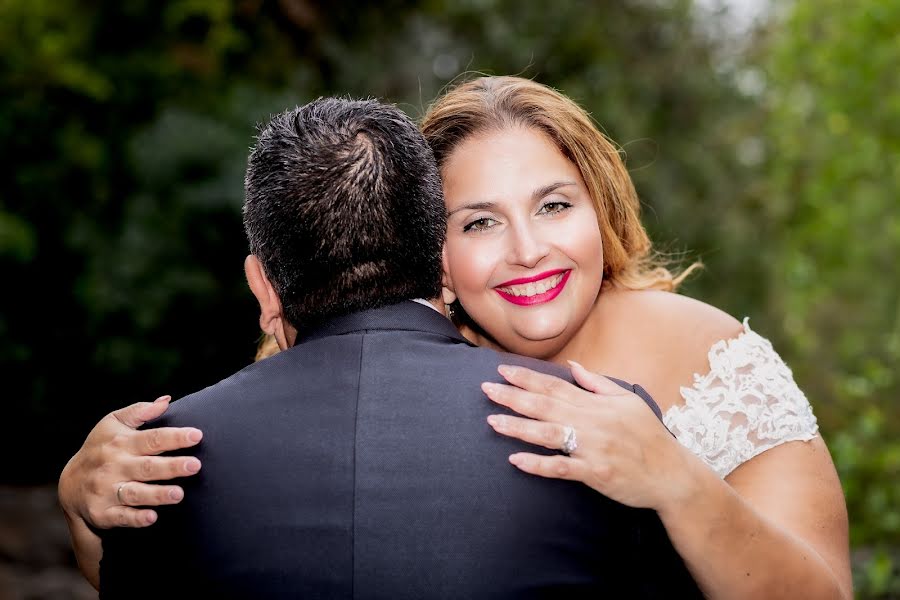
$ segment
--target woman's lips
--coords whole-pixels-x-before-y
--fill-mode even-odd
[[[563,291],[572,270],[560,270],[544,272],[534,277],[511,280],[493,288],[505,301],[521,306],[529,306],[549,302],[558,296]]]

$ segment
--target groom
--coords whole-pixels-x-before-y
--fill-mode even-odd
[[[441,313],[441,254],[445,231],[445,211],[435,159],[413,123],[397,108],[376,102],[327,98],[278,115],[261,131],[247,168],[244,220],[252,254],[245,263],[248,282],[261,307],[260,325],[287,351],[248,367],[229,378],[178,401],[153,426],[193,426],[203,430],[201,474],[186,480],[184,502],[159,509],[159,522],[150,528],[104,530],[101,597],[386,598],[681,597],[698,593],[653,512],[624,507],[578,483],[527,476],[507,463],[508,454],[527,449],[521,442],[494,434],[485,417],[498,409],[480,392],[481,381],[498,381],[497,365],[513,362],[568,377],[555,366],[471,346]]]

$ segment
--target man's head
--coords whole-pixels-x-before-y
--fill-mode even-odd
[[[374,101],[324,98],[275,116],[260,132],[248,162],[245,184],[244,222],[252,254],[246,263],[248,280],[263,309],[260,323],[265,331],[277,326],[282,314],[288,325],[298,329],[309,327],[331,317],[415,298],[437,298],[441,289],[441,254],[445,233],[445,210],[438,170],[432,152],[414,124],[400,109]]]

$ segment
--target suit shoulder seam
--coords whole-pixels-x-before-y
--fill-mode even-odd
[[[351,529],[351,597],[355,599],[356,567],[356,520],[357,506],[356,502],[357,482],[357,442],[359,422],[359,407],[361,392],[364,350],[366,336],[365,333],[360,336],[359,347],[359,360],[357,372],[356,401],[354,413],[353,456],[353,475]]]

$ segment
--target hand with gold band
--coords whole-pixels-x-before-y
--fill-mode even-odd
[[[159,454],[194,446],[203,438],[200,430],[193,428],[160,428],[143,431],[136,429],[146,422],[161,416],[168,408],[170,396],[162,396],[152,403],[140,402],[110,413],[95,426],[81,448],[69,461],[62,473],[59,484],[59,501],[69,517],[82,519],[95,528],[125,527],[144,527],[156,522],[156,512],[145,507],[179,503],[183,497],[183,491],[178,485],[158,485],[146,483],[193,475],[200,470],[200,462],[194,457],[163,457]]]
[[[148,507],[179,503],[185,494],[180,486],[151,484],[145,482],[162,481],[195,474],[200,470],[200,461],[193,457],[161,457],[162,453],[195,446],[203,438],[200,430],[193,428],[160,428],[143,431],[137,429],[147,422],[160,417],[167,410],[171,397],[163,396],[152,402],[139,402],[110,413],[93,428],[81,448],[69,461],[61,474],[58,486],[58,496],[70,531],[73,547],[81,571],[93,586],[99,590],[99,564],[102,553],[102,543],[92,528],[132,527],[137,528],[149,526],[157,521],[157,512]]]

